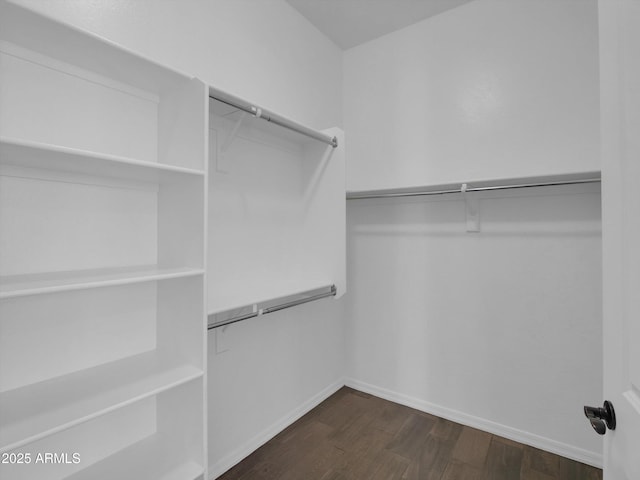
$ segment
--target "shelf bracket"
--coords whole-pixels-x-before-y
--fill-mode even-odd
[[[247,115],[245,111],[240,111],[239,116],[236,122],[228,135],[220,147],[219,146],[216,162],[216,170],[221,173],[229,173],[229,166],[226,160],[226,153],[233,143]]]
[[[240,128],[247,114],[243,111],[240,111],[239,117],[231,131],[223,144],[220,149],[220,153],[223,154],[229,149],[235,139]]]
[[[476,195],[468,192],[468,187],[466,183],[462,183],[460,190],[465,204],[466,222],[466,232],[480,232],[479,204],[478,199]]]

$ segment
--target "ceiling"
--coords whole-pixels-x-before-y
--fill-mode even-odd
[[[461,5],[472,0],[286,0],[289,4],[295,8],[323,33],[344,50],[366,42]]]

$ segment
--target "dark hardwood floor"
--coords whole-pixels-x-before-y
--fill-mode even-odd
[[[525,480],[598,480],[602,478],[601,470],[475,429],[467,427],[345,387],[332,396],[219,478],[223,480]]]

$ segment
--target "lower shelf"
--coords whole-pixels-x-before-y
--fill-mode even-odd
[[[17,389],[0,394],[0,451],[5,452],[71,427],[124,406],[190,381],[203,375],[202,370],[188,364],[181,364],[156,350]]]
[[[14,460],[0,463],[0,478],[4,480],[31,480],[36,479],[59,480],[102,480],[106,479],[131,480],[200,480],[205,472],[203,441],[205,434],[203,421],[204,403],[204,380],[200,377],[126,405],[120,405],[107,413],[61,430],[12,450],[6,457]]]
[[[155,434],[111,456],[84,469],[69,477],[68,480],[102,480],[107,479],[130,480],[194,480],[203,474],[204,470],[202,466],[192,461],[186,461],[182,462],[174,456],[170,445],[165,442],[160,434]]]

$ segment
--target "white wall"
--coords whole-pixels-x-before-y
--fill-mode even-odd
[[[533,1],[529,0],[476,0],[462,6],[347,51],[344,56],[344,120],[349,146],[347,177],[348,190],[435,184],[491,178],[501,178],[592,170],[598,170],[598,63],[597,12],[594,0]]]
[[[600,192],[584,186],[525,190],[480,198],[481,233],[466,233],[463,201],[453,196],[413,200],[356,200],[348,202],[347,372],[351,386],[597,465],[601,460],[601,441],[583,417],[582,405],[602,401]],[[475,1],[344,53],[344,112],[348,151],[348,189],[368,189],[593,170],[598,170],[598,67],[597,14],[595,1]]]
[[[317,129],[342,126],[341,94],[342,84],[341,51],[283,0],[169,0],[147,1],[115,0],[13,0],[18,3],[102,36],[179,71],[196,76],[205,82]]]
[[[195,76],[212,85],[240,96],[318,129],[341,125],[342,52],[312,26],[283,0],[240,1],[236,0],[139,1],[121,0],[57,0],[45,2],[38,0],[20,0],[16,2],[98,34],[161,63]],[[209,400],[212,410],[209,420],[210,435],[209,442],[210,473],[215,476],[239,460],[289,421],[342,384],[344,339],[340,302],[327,300],[292,310],[270,315],[259,321],[250,321],[227,328],[225,344],[229,350],[219,355],[211,351],[209,361]]]
[[[481,199],[481,233],[466,233],[464,204],[460,199],[349,201],[348,213],[347,357],[349,385],[468,424],[591,463],[600,462],[601,443],[582,414],[582,405],[600,401],[602,386],[600,224],[599,193],[568,193],[566,188],[539,190],[535,196],[499,196]]]

